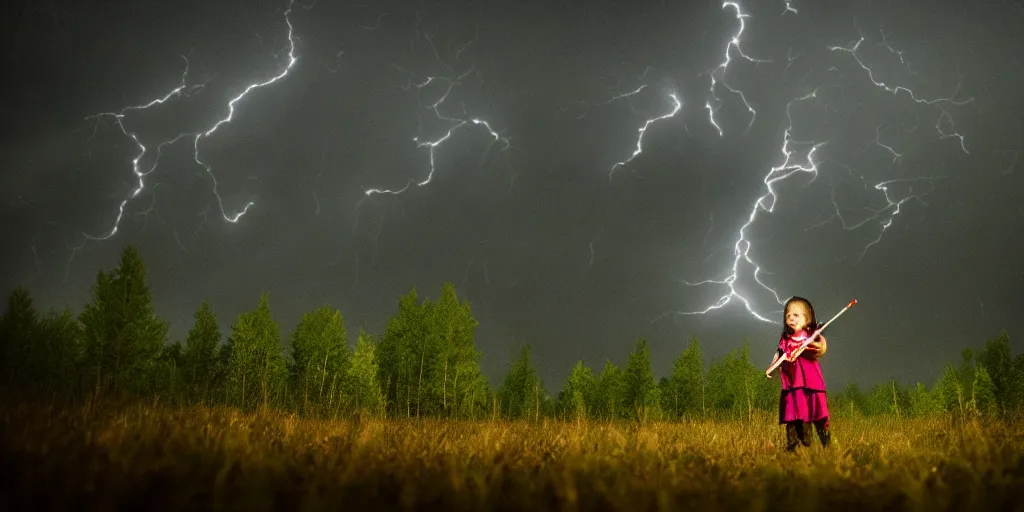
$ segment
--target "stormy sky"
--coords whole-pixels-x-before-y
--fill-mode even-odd
[[[3,290],[26,284],[42,306],[82,308],[98,271],[112,268],[126,244],[138,246],[147,262],[157,312],[172,323],[172,339],[183,339],[201,300],[211,301],[224,331],[266,291],[286,337],[303,312],[329,302],[342,310],[349,328],[380,332],[409,288],[432,298],[448,280],[473,307],[485,373],[498,383],[512,352],[529,342],[548,388],[558,390],[576,359],[599,369],[607,358],[621,364],[638,336],[649,339],[655,373],[662,376],[693,335],[712,359],[751,341],[755,364],[768,363],[781,326],[780,298],[809,297],[823,321],[855,297],[860,303],[830,328],[830,350],[823,363],[829,383],[930,380],[962,350],[1006,328],[1019,351],[1024,283],[1020,203],[1024,170],[1024,4],[1017,2],[809,2],[533,1],[341,2],[302,0],[189,2],[60,2],[49,0],[2,6],[5,131],[0,182]]]

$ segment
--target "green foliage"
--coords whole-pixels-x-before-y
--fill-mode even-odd
[[[475,347],[474,334],[478,325],[467,302],[459,302],[454,286],[445,282],[436,302],[425,300],[420,304],[415,288],[399,299],[398,313],[388,321],[385,333],[377,347],[381,386],[385,396],[388,413],[394,416],[412,416],[475,417],[488,409],[489,387],[479,365],[482,355]]]
[[[20,286],[11,293],[0,320],[0,384],[36,388],[69,397],[84,393],[95,397],[108,392],[147,395],[175,403],[219,403],[250,409],[258,405],[325,417],[363,416],[538,419],[553,416],[566,420],[648,421],[715,416],[755,418],[758,410],[771,411],[778,406],[778,385],[751,362],[749,340],[706,367],[696,338],[674,359],[670,375],[655,380],[646,339],[639,338],[621,368],[608,359],[599,374],[578,360],[555,401],[546,390],[533,365],[530,345],[523,347],[495,392],[480,369],[481,354],[473,341],[478,324],[467,301],[460,301],[453,285],[444,282],[437,299],[420,301],[414,288],[398,300],[398,310],[379,339],[361,330],[354,349],[350,351],[342,313],[328,305],[304,314],[289,339],[287,364],[279,326],[271,315],[268,295],[263,294],[256,309],[239,315],[225,344],[209,302],[201,303],[185,342],[166,344],[168,324],[155,316],[141,255],[128,246],[114,271],[98,273],[91,300],[77,318],[70,310],[50,310],[40,317],[29,291]],[[920,383],[904,388],[895,380],[877,384],[866,393],[854,382],[828,396],[832,414],[924,418],[946,413],[961,418],[1017,414],[1024,406],[1024,353],[1013,357],[1008,333],[1002,331],[979,351],[964,349],[957,364],[947,364],[931,389]]]
[[[905,417],[912,413],[911,394],[900,387],[899,383],[894,380],[885,383],[881,383],[873,387],[867,396],[864,405],[864,412],[870,416],[887,415],[897,417]]]
[[[13,290],[9,297],[7,309],[0,321],[0,372],[0,376],[6,380],[18,383],[24,383],[30,379],[29,370],[27,366],[32,348],[39,335],[39,319],[33,300],[26,288],[19,286]]]
[[[778,392],[777,381],[770,381],[764,377],[764,372],[753,365],[749,357],[750,343],[745,340],[742,347],[727,354],[720,360],[712,364],[707,373],[709,404],[719,415],[732,416],[737,415],[751,417],[755,410],[770,409],[772,398],[777,399]]]
[[[975,371],[974,378],[972,385],[972,400],[974,412],[987,415],[994,413],[998,410],[998,406],[996,398],[996,389],[988,372],[984,366],[978,366]]]
[[[947,364],[944,368],[943,374],[937,386],[939,395],[943,408],[946,412],[953,413],[959,416],[965,415],[969,408],[969,393],[965,393],[957,374],[957,371],[952,364]]]
[[[180,402],[185,400],[187,396],[184,392],[181,371],[183,360],[183,348],[180,342],[175,342],[163,347],[156,358],[151,364],[152,370],[144,374],[152,393],[160,395],[174,402]]]
[[[419,413],[419,403],[415,400],[419,395],[423,365],[426,356],[425,345],[428,339],[426,321],[428,306],[418,302],[416,290],[413,289],[399,299],[398,313],[388,321],[385,334],[377,350],[380,372],[381,385],[385,395],[388,413],[393,417],[408,417]]]
[[[840,393],[831,393],[829,396],[829,402],[830,414],[834,411],[854,416],[864,414],[866,410],[866,398],[858,385],[854,382],[850,382]]]
[[[630,412],[624,405],[625,399],[625,384],[622,372],[612,361],[607,361],[597,378],[597,391],[595,397],[595,416],[602,419],[611,420],[623,418]]]
[[[987,340],[985,348],[978,354],[977,361],[987,372],[992,382],[995,405],[1000,411],[1015,408],[1018,404],[1016,395],[1023,376],[1014,372],[1014,363],[1010,346],[1010,339],[1008,334],[1004,329],[993,339]]]
[[[367,333],[360,331],[349,368],[347,381],[350,385],[349,391],[352,408],[357,414],[369,416],[380,416],[384,411],[384,397],[379,386],[378,365],[376,354],[377,345]]]
[[[78,389],[79,362],[82,356],[82,326],[69,308],[62,311],[51,310],[42,318],[39,327],[39,338],[33,346],[30,358],[30,371],[36,383],[62,393],[72,392]]]
[[[1019,410],[1024,409],[1024,353],[1018,355],[1014,358],[1010,373],[1005,379],[1005,393],[1004,398],[1005,407],[1009,410]]]
[[[530,356],[531,349],[530,345],[526,344],[517,358],[513,360],[511,367],[498,391],[498,400],[500,404],[502,416],[511,419],[539,419],[542,401],[546,399],[546,393],[533,365]]]
[[[219,351],[222,335],[215,316],[208,302],[203,301],[195,314],[195,321],[187,336],[185,346],[182,353],[181,370],[183,383],[187,392],[194,402],[208,402],[218,395],[215,381],[222,368]]]
[[[653,410],[657,413],[659,393],[654,381],[653,373],[651,368],[649,348],[645,339],[641,338],[636,343],[634,349],[629,356],[623,378],[623,399],[625,406],[629,408],[635,421],[642,424],[647,420],[649,413]]]
[[[165,343],[169,324],[155,317],[144,264],[138,251],[129,245],[124,251],[118,267],[110,273],[99,272],[96,282],[92,289],[93,301],[87,305],[80,316],[84,337],[84,365],[88,381],[97,391],[130,392],[140,394],[157,391],[152,385],[157,367],[157,358]]]
[[[283,398],[284,384],[288,372],[282,354],[280,328],[271,315],[268,294],[263,293],[256,309],[241,314],[232,328],[231,341],[231,352],[227,370],[226,394],[229,403],[244,409],[250,409],[258,405],[269,407],[272,400],[279,401]]]
[[[436,415],[448,417],[468,416],[475,407],[474,398],[480,395],[480,386],[486,384],[478,363],[482,354],[475,348],[474,335],[478,323],[472,315],[470,305],[466,302],[459,302],[455,289],[450,283],[444,283],[439,300],[430,308],[426,321],[429,342],[425,345],[435,354],[430,359],[431,364],[426,374],[427,390],[426,409]]]
[[[921,383],[917,383],[916,386],[909,391],[910,407],[910,414],[914,417],[924,418],[935,416],[942,412],[943,408],[942,401],[940,394],[936,389],[929,390]]]
[[[592,370],[581,361],[578,361],[571,370],[564,387],[558,396],[558,410],[561,417],[565,419],[578,421],[588,418],[594,405],[597,388],[597,382]]]
[[[705,363],[697,339],[694,337],[685,351],[673,361],[672,374],[663,388],[662,397],[662,406],[671,418],[679,418],[685,416],[705,415],[707,408],[707,383],[705,377]]]
[[[340,311],[330,306],[326,305],[316,310],[304,314],[291,338],[291,372],[293,387],[301,412],[326,416],[342,407],[342,403],[351,400],[345,395],[351,387],[348,378],[351,364],[351,360],[344,321]]]

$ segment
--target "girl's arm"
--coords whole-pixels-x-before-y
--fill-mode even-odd
[[[777,350],[773,359],[769,366],[770,367],[774,365],[779,359],[781,357],[782,357],[783,352],[781,348]],[[771,378],[771,373],[770,373],[766,371],[766,376],[767,378]]]

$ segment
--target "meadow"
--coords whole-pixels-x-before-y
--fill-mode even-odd
[[[856,509],[913,510],[1024,510],[1024,425],[1017,421],[843,416],[834,417],[832,445],[823,450],[818,443],[790,454],[784,451],[784,432],[767,412],[740,420],[654,422],[641,426],[631,422],[489,421],[414,419],[315,420],[271,410],[246,413],[227,407],[161,405],[157,400],[60,405],[44,400],[6,399],[0,407],[0,449],[8,475],[1,480],[0,510],[273,510],[404,509],[443,508],[449,510],[786,510]]]

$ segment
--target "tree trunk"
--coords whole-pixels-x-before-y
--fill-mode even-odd
[[[706,381],[703,368],[701,368],[700,378],[701,380],[701,404],[702,416],[705,417],[707,416],[706,407]]]
[[[892,382],[892,390],[894,410],[898,418],[901,417],[901,412],[898,404],[896,391],[895,382]]]
[[[453,392],[455,404],[454,403],[455,410],[455,414],[458,415],[460,411],[459,410],[462,402],[458,387],[459,367],[456,367],[455,376],[453,382]]]
[[[425,353],[425,349],[424,344],[421,343],[421,353],[419,373],[417,389],[417,417],[421,416],[421,392],[423,372],[424,359]]]
[[[265,410],[268,406],[269,398],[269,356],[265,354],[265,364],[263,374],[261,379],[262,383],[263,399],[263,406]]]
[[[539,380],[535,380],[535,421],[539,421]]]
[[[322,380],[319,393],[318,399],[318,403],[322,403],[322,393],[324,384],[326,377],[326,365],[328,358],[328,354],[325,354],[324,364],[322,370]]]

